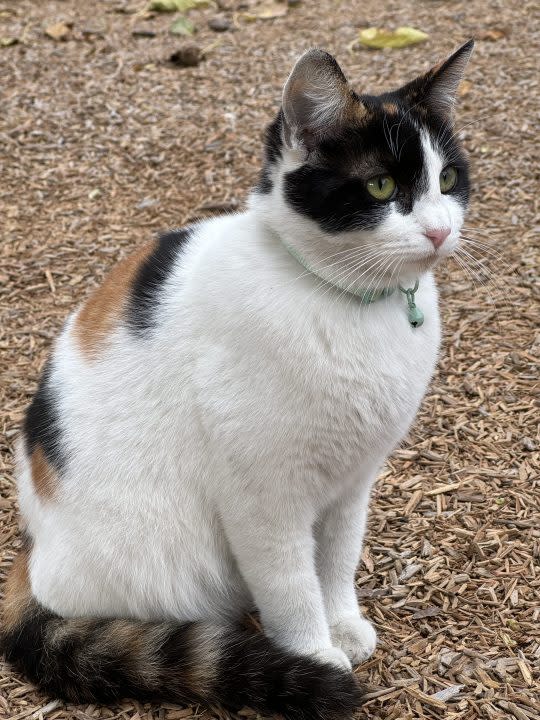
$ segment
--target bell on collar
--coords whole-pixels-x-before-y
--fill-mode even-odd
[[[415,305],[415,294],[419,286],[419,281],[417,278],[413,288],[403,288],[400,284],[399,288],[406,296],[408,307],[408,323],[414,328],[420,327],[424,321],[424,313]]]
[[[420,327],[424,321],[424,317],[423,313],[416,305],[412,305],[408,311],[408,320],[410,325],[415,328]]]

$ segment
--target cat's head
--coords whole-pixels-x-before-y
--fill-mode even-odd
[[[390,283],[420,275],[456,249],[468,201],[469,185],[467,161],[453,130],[452,114],[456,91],[473,48],[471,40],[446,60],[397,90],[378,95],[358,94],[352,89],[334,58],[321,50],[309,50],[299,59],[284,87],[282,108],[267,132],[265,164],[254,202],[283,240],[326,279],[366,286],[375,281]]]

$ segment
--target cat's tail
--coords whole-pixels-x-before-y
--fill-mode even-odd
[[[217,704],[232,708],[248,705],[264,714],[280,714],[287,718],[301,720],[346,720],[360,703],[359,689],[351,673],[314,659],[290,654],[280,650],[262,634],[238,627],[227,627],[205,623],[176,624],[172,622],[150,622],[122,619],[63,618],[44,608],[32,596],[28,579],[28,555],[21,550],[7,579],[0,642],[8,662],[49,695],[77,703],[108,703],[128,697],[143,701]]]

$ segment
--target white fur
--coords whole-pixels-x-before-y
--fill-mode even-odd
[[[430,188],[407,218],[393,213],[378,232],[349,233],[338,242],[292,211],[281,200],[278,168],[273,194],[253,197],[247,213],[201,222],[170,276],[158,311],[160,323],[150,339],[138,339],[120,326],[99,359],[91,361],[82,356],[73,330],[74,316],[69,319],[54,348],[53,375],[69,460],[54,499],[42,502],[31,486],[27,459],[21,454],[19,472],[22,510],[34,543],[31,566],[32,589],[40,602],[64,616],[91,615],[190,620],[231,616],[257,606],[267,633],[285,648],[322,657],[344,667],[368,657],[376,645],[375,631],[359,612],[354,587],[354,574],[362,543],[370,491],[380,466],[408,431],[435,367],[440,333],[436,286],[429,268],[437,259],[423,232],[426,227],[450,222],[455,243],[463,215],[456,202],[439,194],[437,177],[443,162],[425,138],[424,147],[430,163]],[[407,322],[405,297],[399,292],[368,307],[325,286],[299,266],[279,241],[279,234],[316,262],[346,246],[377,241],[383,253],[400,248],[403,264],[394,281],[421,277],[416,301],[426,317],[423,326],[414,330]]]

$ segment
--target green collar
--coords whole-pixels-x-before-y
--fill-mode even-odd
[[[327,284],[343,292],[354,296],[364,305],[369,305],[390,296],[395,292],[396,288],[394,287],[383,288],[379,290],[360,289],[343,286],[343,284],[335,281],[331,281],[325,278],[310,266],[301,254],[287,243],[280,237],[281,242],[289,253],[306,271],[315,276]],[[415,294],[419,286],[419,280],[417,279],[413,288],[406,289],[398,285],[400,291],[406,295],[408,306],[408,320],[410,325],[414,328],[419,327],[423,324],[424,318],[422,311],[415,305]]]

